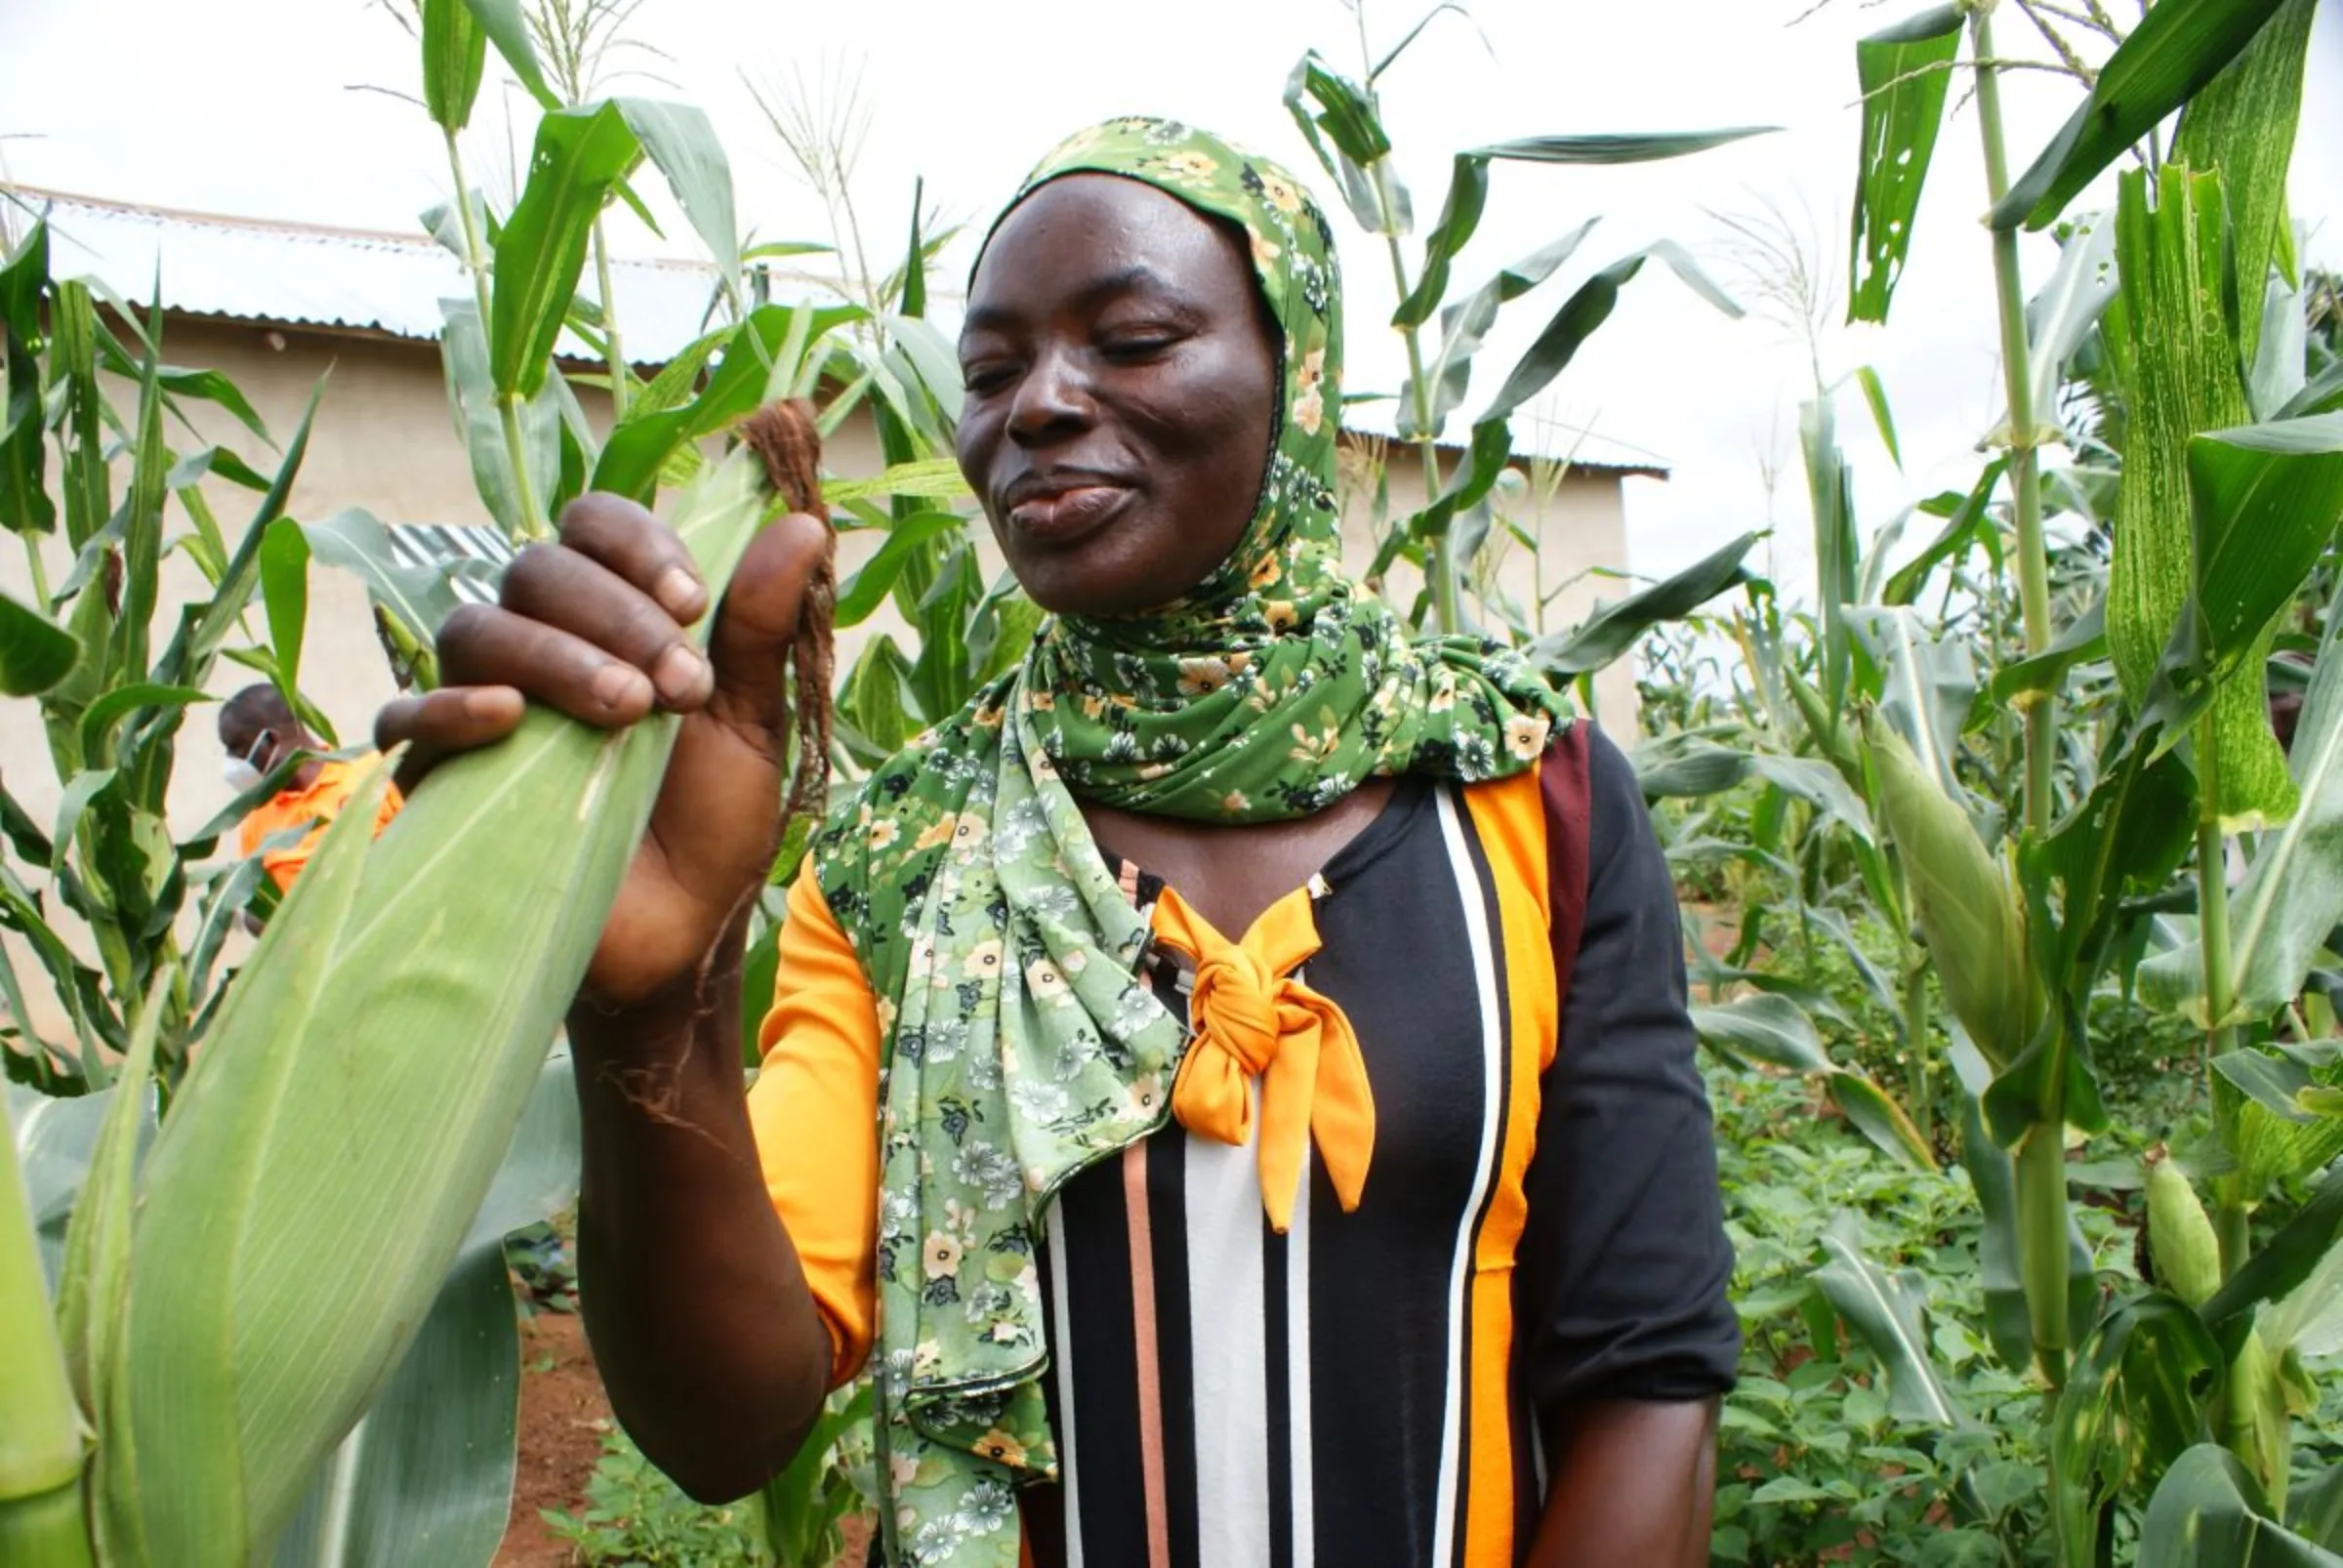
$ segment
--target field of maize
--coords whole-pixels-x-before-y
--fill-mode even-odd
[[[1933,162],[1983,158],[2000,415],[1958,485],[1893,518],[1861,518],[1838,422],[1865,418],[1898,451],[1888,392],[1869,369],[1815,373],[1798,423],[1816,581],[1775,584],[1752,569],[1753,534],[1558,633],[1504,596],[1490,562],[1535,541],[1554,464],[1515,454],[1513,420],[1561,375],[1650,260],[1734,314],[1736,293],[1665,241],[1562,280],[1581,231],[1477,283],[1454,275],[1502,163],[1615,164],[1692,156],[1753,131],[1531,138],[1456,152],[1436,224],[1416,226],[1383,116],[1380,74],[1447,6],[1352,70],[1307,55],[1286,88],[1296,140],[1350,221],[1390,254],[1409,366],[1397,426],[1434,482],[1425,508],[1380,519],[1375,572],[1420,571],[1419,625],[1506,636],[1588,696],[1595,672],[1632,657],[1642,704],[1635,765],[1677,876],[1722,1159],[1746,1354],[1721,1430],[1716,1563],[2343,1568],[2343,282],[2303,263],[2285,196],[2317,0],[2158,0],[2118,19],[2094,0],[1957,0],[1882,21],[1856,51],[1863,125],[1843,295],[1851,319],[1888,325],[1914,226],[1962,222],[1922,198]],[[63,805],[42,821],[0,785],[0,1562],[14,1568],[489,1564],[508,1526],[520,1370],[511,1235],[559,1216],[575,1194],[578,1135],[559,1026],[659,783],[672,721],[610,736],[536,712],[510,741],[448,765],[377,841],[348,809],[285,899],[223,839],[289,775],[291,761],[187,837],[164,813],[180,735],[232,661],[277,684],[297,712],[310,573],[356,571],[398,684],[428,688],[454,577],[402,563],[374,518],[292,515],[308,422],[274,444],[234,384],[169,360],[161,314],[81,278],[38,220],[0,257],[0,525],[25,540],[32,594],[0,597],[0,701],[37,705],[50,754],[5,770],[53,769]],[[442,307],[452,451],[515,544],[590,488],[658,504],[719,590],[755,529],[788,504],[743,429],[764,405],[800,403],[820,434],[864,412],[881,433],[882,473],[819,476],[836,526],[879,542],[836,591],[841,629],[891,607],[911,634],[869,636],[801,734],[800,779],[854,778],[1010,664],[1040,612],[978,566],[975,512],[950,458],[961,392],[926,279],[955,237],[918,199],[901,260],[815,304],[769,304],[766,247],[743,238],[724,146],[692,105],[597,92],[594,63],[633,8],[509,0],[404,0],[420,103],[446,148],[448,203],[425,218],[473,285]],[[616,1438],[572,1534],[580,1561],[828,1564],[860,1506],[867,1399],[844,1391],[797,1463],[741,1510],[687,1506]],[[628,361],[611,311],[606,219],[655,176],[713,265],[707,331],[654,375]],[[542,107],[523,185],[497,208],[467,179],[463,144],[492,62]],[[2073,84],[2073,118],[2045,147],[2010,146],[1999,95],[2021,25]],[[279,454],[272,473],[174,443],[190,404],[211,404]],[[1551,318],[1483,405],[1469,372],[1500,310]],[[801,812],[755,926],[768,934],[804,839]],[[167,552],[201,569],[201,597],[164,602]],[[206,475],[249,490],[250,517],[216,517]],[[2020,232],[2055,233],[2055,267],[2026,275]]]

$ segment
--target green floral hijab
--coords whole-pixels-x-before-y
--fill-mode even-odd
[[[1093,170],[1144,182],[1242,230],[1282,339],[1283,405],[1256,513],[1240,546],[1210,579],[1159,611],[1106,622],[1063,617],[1047,624],[1019,668],[881,767],[815,840],[814,875],[870,974],[886,1047],[882,1085],[876,1381],[882,1540],[888,1563],[1015,1568],[1019,1541],[1013,1487],[1057,1474],[1042,1382],[1048,1356],[1035,1257],[1048,1204],[1068,1177],[1162,1127],[1188,1029],[1137,973],[1148,931],[1089,833],[1076,801],[1226,823],[1293,819],[1323,809],[1376,774],[1484,780],[1527,767],[1567,714],[1563,700],[1513,653],[1474,638],[1410,641],[1399,618],[1340,569],[1335,483],[1340,357],[1339,291],[1331,227],[1300,186],[1276,166],[1177,122],[1126,117],[1078,134],[1044,160],[1018,195],[1064,174]]]

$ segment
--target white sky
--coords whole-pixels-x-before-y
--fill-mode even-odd
[[[672,82],[622,81],[618,90],[696,101],[714,116],[732,156],[743,223],[763,238],[829,238],[826,221],[742,87],[742,73],[783,97],[797,80],[831,97],[857,73],[871,116],[856,196],[874,252],[898,254],[915,174],[950,215],[982,224],[1030,162],[1061,135],[1117,111],[1174,114],[1244,141],[1296,168],[1344,220],[1278,99],[1289,67],[1312,44],[1355,76],[1359,52],[1350,13],[1335,0],[1189,0],[1144,7],[1100,0],[875,0],[792,8],[728,0],[646,0],[629,30],[666,55],[621,57]],[[1466,285],[1599,212],[1606,220],[1563,275],[1516,305],[1480,362],[1479,397],[1585,271],[1658,236],[1681,239],[1747,304],[1725,229],[1703,209],[1751,217],[1772,207],[1807,233],[1821,273],[1841,301],[1858,125],[1852,41],[1922,6],[1839,0],[1792,26],[1809,0],[1474,0],[1470,24],[1444,16],[1384,81],[1385,112],[1423,227],[1436,217],[1452,149],[1519,135],[1781,124],[1784,133],[1672,163],[1604,170],[1499,165],[1487,219],[1457,273]],[[0,0],[0,171],[16,180],[103,197],[266,218],[405,229],[448,189],[436,133],[418,107],[360,85],[415,92],[420,70],[406,34],[364,0]],[[1750,526],[1782,525],[1773,566],[1793,593],[1811,582],[1795,410],[1808,386],[1806,349],[1776,323],[1725,320],[1654,267],[1538,410],[1651,451],[1675,470],[1670,483],[1634,482],[1628,497],[1632,568],[1661,575]],[[1850,388],[1839,412],[1868,531],[1913,498],[1968,481],[1998,392],[1975,112],[1963,108],[1946,126],[1890,329],[1831,330],[1821,347],[1826,376],[1871,364],[1892,395],[1910,473],[1894,471]],[[2320,13],[2292,191],[2314,261],[2343,267],[2343,3]],[[1404,360],[1384,320],[1394,299],[1381,247],[1346,235],[1352,392],[1394,389]],[[489,89],[467,144],[475,180],[502,193],[529,117],[518,92]],[[2066,79],[2023,72],[2010,79],[2013,168],[2024,168],[2076,101]],[[1365,0],[1378,49],[1418,20],[1419,0]],[[2045,53],[2008,7],[1997,43],[2004,56]],[[2048,274],[2050,244],[2027,241],[2029,291]],[[626,254],[672,249],[639,229],[618,242]]]

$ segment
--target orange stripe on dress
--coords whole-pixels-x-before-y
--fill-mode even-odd
[[[1147,1193],[1146,1139],[1128,1145],[1122,1161],[1129,1239],[1141,1463],[1149,1568],[1170,1568],[1169,1506],[1166,1474],[1164,1427],[1152,1257],[1152,1234]],[[1079,1521],[1069,1521],[1069,1529],[1079,1528]]]
[[[1525,1181],[1536,1139],[1541,1074],[1553,1055],[1558,1030],[1555,978],[1547,923],[1546,827],[1537,769],[1468,788],[1462,793],[1489,864],[1497,897],[1510,1026],[1504,1135],[1495,1186],[1475,1241],[1470,1303],[1472,1342],[1464,1562],[1470,1568],[1509,1564],[1515,1561],[1513,1478],[1512,1276],[1518,1245],[1528,1217]]]

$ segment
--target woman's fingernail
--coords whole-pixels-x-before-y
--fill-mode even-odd
[[[652,668],[652,681],[662,698],[672,704],[690,702],[704,696],[712,681],[709,665],[696,648],[679,642],[667,651]]]
[[[597,669],[590,680],[590,692],[604,709],[616,710],[639,694],[643,678],[639,672],[625,664],[610,661]]]
[[[508,717],[513,706],[513,694],[508,687],[478,687],[467,691],[462,698],[463,712],[467,718],[476,721],[495,721]]]
[[[683,566],[676,566],[669,569],[655,584],[653,596],[663,608],[679,621],[688,621],[695,617],[704,604],[705,591],[699,579]]]

